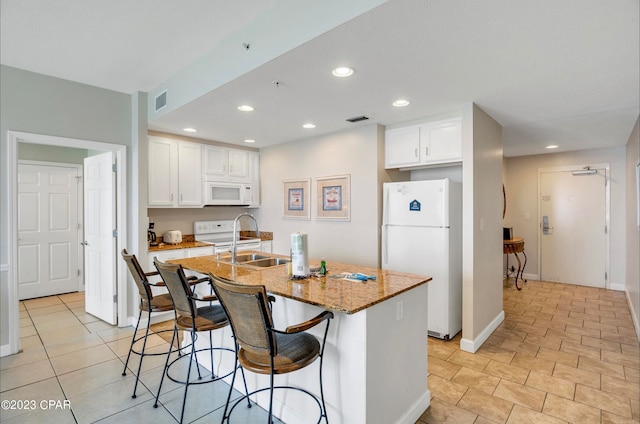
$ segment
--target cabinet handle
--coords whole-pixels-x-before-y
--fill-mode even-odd
[[[171,192],[170,197],[170,201],[173,201],[173,195]]]
[[[429,147],[425,147],[425,156],[428,156],[429,154]]]
[[[180,202],[184,201],[183,200],[183,194],[180,194]]]
[[[414,155],[417,159],[418,155],[418,148],[415,148],[414,151]]]

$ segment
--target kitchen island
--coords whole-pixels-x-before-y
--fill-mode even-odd
[[[276,327],[281,328],[307,320],[323,310],[329,310],[334,312],[327,339],[323,371],[324,389],[328,418],[332,424],[373,423],[414,423],[430,404],[430,395],[427,385],[427,283],[430,277],[339,263],[327,263],[328,276],[291,280],[284,265],[262,268],[231,264],[220,260],[213,255],[193,258],[171,260],[189,270],[204,274],[211,273],[247,285],[264,285],[268,292],[277,297],[272,310]],[[286,423],[308,423],[317,410],[305,397],[294,391],[276,391],[274,397],[274,414]],[[318,366],[314,364],[298,372],[277,377],[276,384],[290,384],[304,387],[319,395]],[[268,386],[268,377],[247,372],[248,390]],[[215,342],[232,348],[230,327],[214,334]],[[363,281],[348,280],[341,277],[342,272],[376,276],[374,280]],[[221,358],[219,364],[214,364],[218,373],[232,369],[232,358]],[[257,402],[263,406],[268,404],[268,392],[257,395]],[[321,338],[321,328],[309,331]],[[236,390],[245,392],[240,383],[236,381]],[[200,364],[206,364],[207,356],[199,358]]]

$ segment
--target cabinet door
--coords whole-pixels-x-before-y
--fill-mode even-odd
[[[249,152],[249,171],[251,187],[251,201],[250,206],[256,207],[260,206],[260,166],[259,159],[260,161],[260,156],[258,152]]]
[[[188,206],[199,207],[203,205],[203,185],[202,162],[202,144],[186,142],[179,142],[178,149],[178,182],[179,190],[178,206]]]
[[[228,152],[228,174],[230,178],[234,181],[243,182],[249,182],[249,152],[247,151],[230,149]]]
[[[418,126],[411,127],[399,128],[385,131],[385,168],[395,168],[415,165],[419,164],[420,134]]]
[[[155,137],[149,137],[148,152],[148,206],[155,207],[171,207],[175,205],[177,194],[177,153],[177,145],[176,141]]]
[[[448,162],[462,159],[461,143],[461,119],[455,119],[420,126],[420,143],[423,156],[423,162],[427,163],[432,162]]]
[[[226,177],[228,173],[228,150],[220,147],[208,145],[204,147],[204,173],[206,177]]]

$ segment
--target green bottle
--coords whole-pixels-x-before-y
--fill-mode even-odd
[[[319,274],[324,275],[326,275],[327,274],[326,263],[324,259],[322,259],[321,262],[319,272]]]

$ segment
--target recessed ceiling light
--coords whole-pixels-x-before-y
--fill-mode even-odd
[[[197,132],[197,130],[193,128],[187,127],[188,128],[183,128],[183,130],[184,132],[193,133]]]
[[[404,107],[409,105],[410,103],[411,102],[405,99],[399,99],[395,101],[391,104],[395,107]]]
[[[546,149],[556,149],[560,146],[556,145],[550,145],[546,146]]]
[[[240,105],[242,106],[238,106],[238,110],[245,112],[249,112],[254,110],[254,108],[252,106],[248,105]]]
[[[303,123],[303,128],[308,129],[312,129],[316,127],[317,126],[313,123],[305,123],[304,125]]]
[[[354,69],[349,67],[337,67],[339,68],[335,68],[332,72],[333,75],[337,77],[347,77],[353,75],[354,71]]]
[[[247,143],[255,143],[255,140],[253,139],[245,139],[244,142]]]

